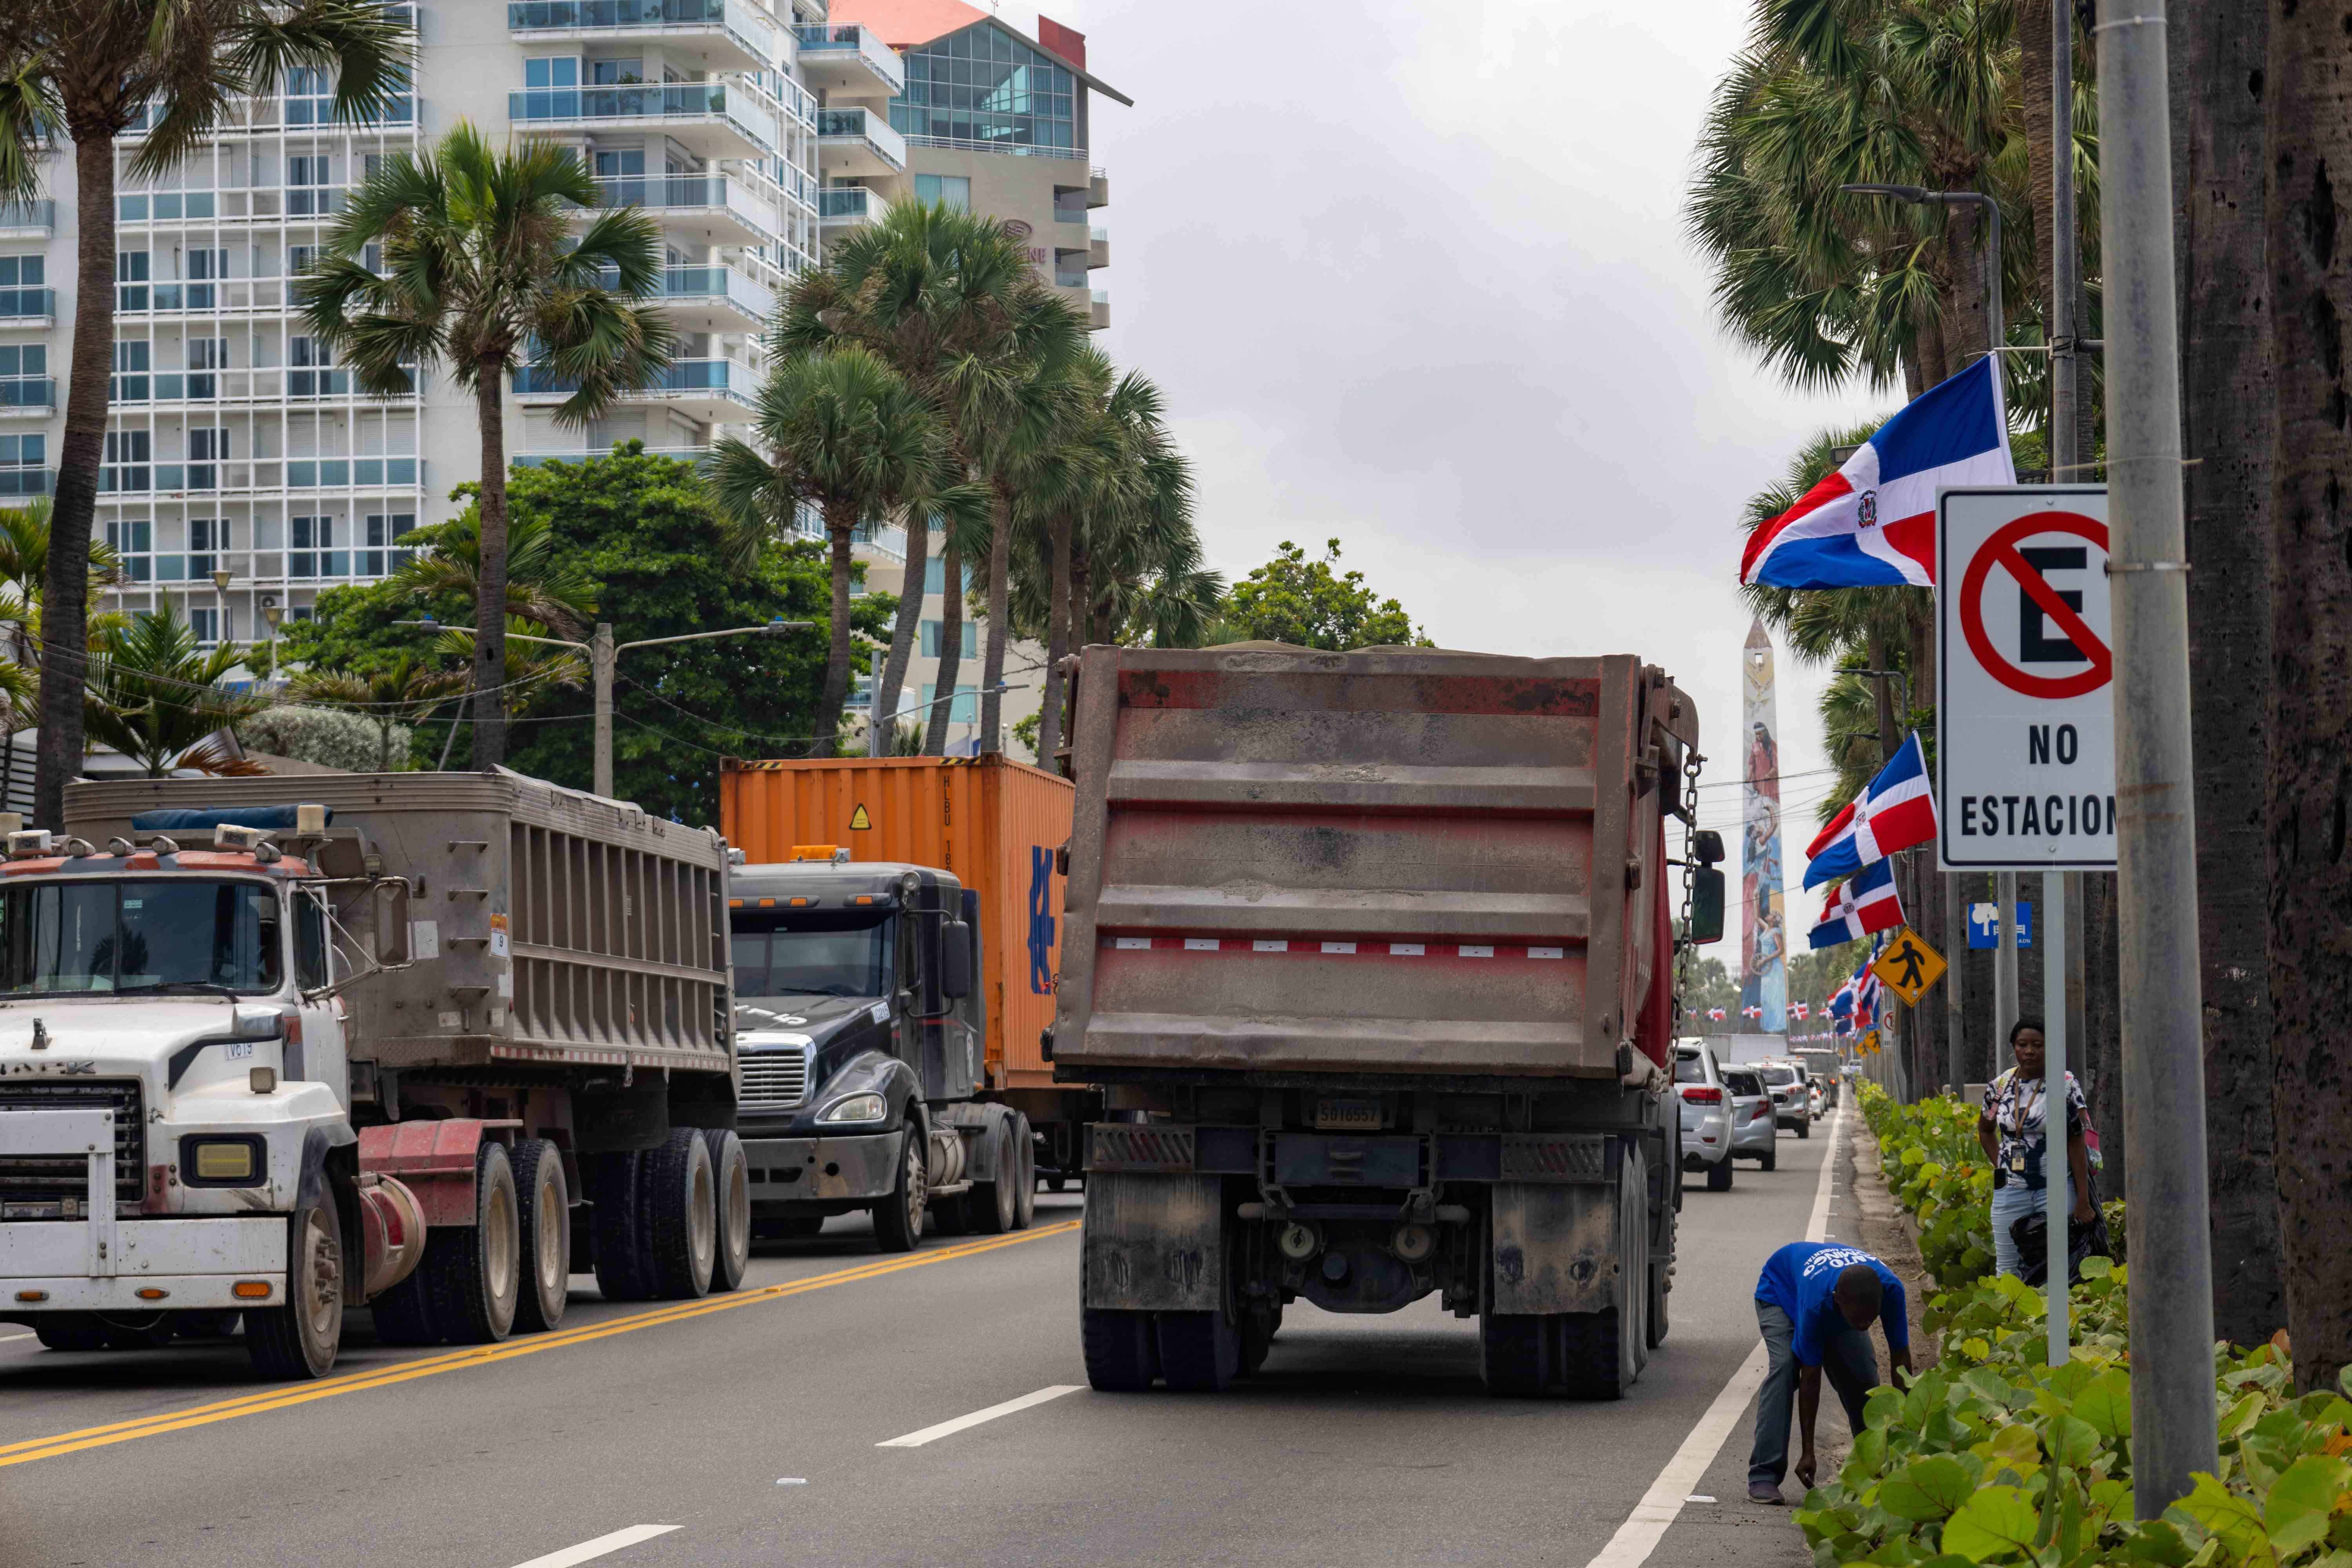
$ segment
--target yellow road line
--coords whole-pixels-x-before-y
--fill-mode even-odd
[[[0,1446],[0,1468],[293,1406],[587,1342],[937,1263],[973,1256],[1076,1230],[1078,1221],[1066,1221],[1024,1232],[866,1264],[799,1280],[707,1298],[562,1331],[403,1362],[362,1373],[259,1393],[206,1405]]]

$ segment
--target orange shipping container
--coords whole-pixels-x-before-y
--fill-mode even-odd
[[[1069,840],[1075,786],[1057,775],[993,754],[972,759],[910,757],[725,762],[720,774],[722,833],[753,864],[785,862],[797,844],[846,846],[854,861],[901,861],[948,870],[982,900],[987,1085],[995,1090],[1053,1089],[1052,1067],[1041,1057],[1040,1035],[1052,1022],[1063,910],[1063,879],[1055,873],[1055,852]]]

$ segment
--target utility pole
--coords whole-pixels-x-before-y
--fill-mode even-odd
[[[1944,918],[1942,933],[1948,949],[1948,966],[1944,982],[1948,1054],[1947,1066],[1954,1088],[1964,1091],[1967,1079],[1962,986],[1967,944],[1967,929],[1959,874],[1942,873]],[[1930,860],[1927,873],[1936,875]]]
[[[2074,10],[2072,0],[2053,0],[2051,5],[2053,135],[2052,280],[2049,325],[2051,408],[2049,432],[2050,481],[2054,484],[2082,483],[2089,477],[2088,456],[2078,444],[2078,325],[2074,315],[2080,289],[2080,254],[2074,161],[2072,60]],[[2088,1062],[2085,1020],[2085,900],[2082,872],[2045,873],[2045,923],[2053,932],[2044,964],[2055,963],[2063,952],[2063,995],[2044,1005],[2048,1022],[2067,1030],[2069,1038]],[[2059,931],[2062,911],[2068,927]]]
[[[1995,953],[1994,1029],[1992,1065],[1994,1077],[2011,1064],[2010,1037],[2020,1013],[2018,876],[2006,870],[1996,874],[1998,942]]]
[[[593,691],[593,794],[609,798],[614,795],[613,761],[613,685],[617,655],[610,625],[598,623],[588,646]]]
[[[2043,873],[2043,942],[2045,1155],[2046,1273],[2048,1362],[2053,1367],[2065,1364],[2069,1352],[2071,1210],[2069,1188],[2071,1160],[2065,1124],[2068,1036],[2064,1005],[2065,893],[2063,874]]]
[[[2116,753],[2119,994],[2127,1145],[2162,1156],[2131,1160],[2126,1174],[2136,1515],[2147,1520],[2189,1492],[2193,1472],[2218,1472],[2193,786],[2180,405],[2165,0],[2103,0],[2098,26],[2107,421]]]

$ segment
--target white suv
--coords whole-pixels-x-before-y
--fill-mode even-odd
[[[1705,1171],[1709,1191],[1728,1191],[1733,1184],[1731,1110],[1733,1098],[1725,1085],[1720,1067],[1711,1048],[1704,1043],[1678,1043],[1674,1066],[1675,1093],[1680,1104],[1681,1142],[1685,1171]]]

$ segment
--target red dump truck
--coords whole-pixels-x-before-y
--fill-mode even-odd
[[[1301,1298],[1332,1311],[1390,1312],[1434,1291],[1456,1315],[1479,1317],[1484,1380],[1497,1394],[1620,1395],[1665,1334],[1680,1189],[1678,1120],[1665,1075],[1675,1021],[1666,816],[1689,820],[1696,706],[1658,670],[1629,657],[1533,659],[1418,649],[1333,652],[1246,643],[1195,652],[1090,647],[1082,656],[1073,752],[1077,789],[1053,1051],[1057,1075],[1106,1086],[1108,1119],[1089,1128],[1082,1281],[1084,1359],[1097,1388],[1220,1388],[1263,1360],[1287,1303]],[[1712,941],[1721,925],[1720,841],[1692,834],[1692,937]]]

